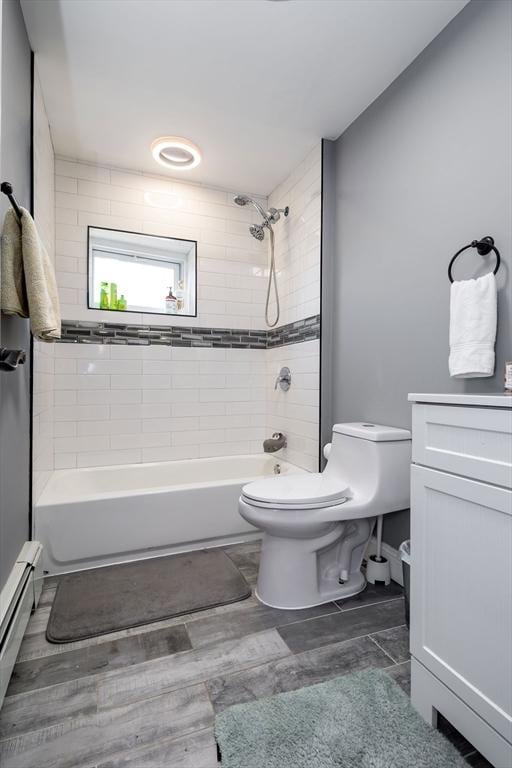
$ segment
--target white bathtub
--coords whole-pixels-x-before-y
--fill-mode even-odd
[[[238,500],[242,485],[263,476],[272,475],[276,464],[280,465],[282,473],[302,473],[306,471],[277,458],[263,454],[144,464],[54,471],[35,506],[35,538],[43,544],[44,569],[51,574],[212,546],[259,537],[259,532],[241,518],[238,512]]]

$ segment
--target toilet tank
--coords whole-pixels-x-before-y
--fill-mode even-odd
[[[349,486],[354,497],[373,501],[375,505],[375,515],[409,508],[410,493],[411,434],[408,430],[371,423],[361,422],[337,424],[333,425],[332,445],[325,473],[330,476],[337,476]]]

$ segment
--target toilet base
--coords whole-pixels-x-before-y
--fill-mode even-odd
[[[267,601],[262,598],[258,591],[258,587],[255,588],[254,593],[259,602],[269,607],[281,610],[301,610],[311,608],[337,600],[349,598],[359,593],[365,589],[366,585],[366,579],[360,571],[358,574],[354,574],[350,581],[343,585],[339,585],[339,589],[326,593],[319,597],[318,602],[310,602],[293,606],[276,604]]]
[[[256,593],[257,598],[267,606],[283,610],[300,610],[347,598],[357,594],[366,587],[366,579],[361,570],[362,557],[373,529],[374,518],[335,522],[327,530],[314,538],[300,539],[272,535],[265,531],[262,543],[262,548]]]

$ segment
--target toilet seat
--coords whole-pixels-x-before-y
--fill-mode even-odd
[[[243,487],[242,496],[246,503],[260,507],[286,510],[299,509],[315,509],[334,506],[338,505],[346,500],[349,494],[349,486],[339,478],[327,478],[324,473],[311,474],[304,475],[279,476],[255,481]]]

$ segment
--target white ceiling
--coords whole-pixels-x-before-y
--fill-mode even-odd
[[[466,4],[467,0],[290,0],[284,3],[266,0],[22,0],[22,5],[42,84],[56,152],[69,157],[161,174],[166,172],[152,160],[149,143],[159,135],[182,135],[201,146],[204,162],[179,178],[265,195],[284,179],[321,138],[336,138],[400,73]]]

